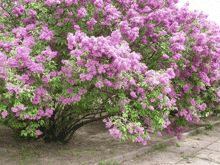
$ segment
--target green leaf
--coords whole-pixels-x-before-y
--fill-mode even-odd
[[[4,110],[6,110],[6,108],[7,106],[3,104],[0,104],[0,112]]]
[[[21,132],[21,136],[27,136],[27,131],[23,130]]]
[[[127,118],[128,116],[128,114],[127,113],[123,113],[122,116],[122,117]]]
[[[44,120],[41,120],[37,122],[41,125],[41,126],[45,124]]]
[[[147,133],[142,135],[143,139],[147,139],[145,138],[149,137],[149,134]]]

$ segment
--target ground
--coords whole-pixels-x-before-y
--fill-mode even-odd
[[[9,165],[21,165],[25,164],[32,165],[58,165],[62,164],[71,165],[84,165],[96,163],[112,157],[136,150],[145,147],[138,143],[133,143],[129,141],[125,142],[121,142],[119,139],[115,139],[109,134],[107,129],[102,121],[98,121],[84,126],[78,130],[77,130],[72,139],[69,143],[65,145],[59,144],[54,142],[46,145],[43,141],[29,142],[17,142],[13,140],[11,134],[12,130],[3,126],[0,127],[0,164]],[[152,139],[148,145],[154,144],[162,140],[167,139],[173,137],[173,135],[166,135],[165,131],[162,131],[163,136],[161,138],[157,135],[151,135]],[[205,122],[201,122],[199,123],[190,125],[189,130],[195,129],[205,124]],[[218,120],[219,117],[210,117],[207,121],[214,120]]]

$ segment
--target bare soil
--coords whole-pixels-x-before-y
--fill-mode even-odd
[[[78,130],[73,136],[72,140],[66,145],[60,144],[54,142],[49,144],[44,143],[43,141],[27,142],[18,142],[14,140],[11,135],[12,131],[11,129],[4,126],[0,126],[0,165],[21,165],[25,164],[32,165],[59,165],[63,164],[68,165],[89,165],[95,163],[97,163],[115,156],[124,154],[144,147],[139,143],[134,143],[130,141],[124,142],[120,141],[120,139],[115,139],[109,134],[107,129],[102,121],[98,121],[84,126]],[[163,140],[173,137],[173,135],[166,135],[165,131],[162,131],[163,136],[161,138],[157,135],[151,135],[151,139],[147,145],[152,145],[157,143]],[[207,123],[202,120],[196,124],[190,124],[187,132],[189,131],[205,125]],[[205,119],[211,123],[218,120],[219,117],[209,117]]]

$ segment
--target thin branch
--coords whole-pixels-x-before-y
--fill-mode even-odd
[[[104,119],[113,115],[108,115],[110,114],[106,115],[102,117],[97,118],[92,120],[86,121],[81,122],[81,123],[76,126],[74,127],[76,128],[78,128],[76,129],[75,130],[73,126],[71,130],[70,128],[69,132],[68,130],[66,134],[68,134],[66,135],[70,134],[69,137],[65,140],[66,144],[70,139],[71,141],[72,136],[75,132],[77,129],[78,129],[83,126],[89,123],[101,120],[102,119]]]
[[[153,57],[156,52],[155,50],[154,53],[149,57],[147,58],[149,59]]]

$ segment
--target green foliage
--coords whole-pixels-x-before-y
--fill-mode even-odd
[[[180,147],[181,146],[177,143],[176,142],[176,147]]]
[[[202,132],[202,130],[200,130],[196,129],[196,133],[198,134]]]
[[[208,123],[205,125],[205,129],[209,130],[213,130],[214,128],[214,126],[212,124]]]
[[[0,122],[14,129],[13,136],[18,140],[17,136],[22,136],[26,141],[30,136],[37,139],[36,130],[44,132],[45,141],[56,141],[65,142],[64,137],[71,135],[85,123],[84,119],[95,120],[91,116],[95,114],[99,115],[101,120],[101,112],[107,112],[109,116],[112,116],[112,122],[115,126],[119,126],[119,131],[123,133],[122,140],[128,139],[129,131],[129,124],[133,123],[137,127],[147,126],[144,120],[147,116],[152,122],[150,128],[155,128],[155,133],[162,130],[165,123],[165,119],[164,114],[169,114],[175,108],[174,105],[170,106],[165,105],[171,98],[168,94],[164,94],[164,88],[172,86],[177,94],[181,94],[185,85],[189,83],[192,86],[206,87],[207,91],[201,91],[201,95],[196,95],[192,93],[193,88],[191,86],[189,91],[181,96],[181,100],[177,100],[176,107],[185,109],[190,106],[191,98],[196,99],[196,104],[200,104],[204,103],[208,105],[210,101],[214,102],[217,96],[215,87],[208,87],[205,83],[201,81],[197,72],[192,72],[192,76],[185,80],[177,76],[167,86],[162,84],[154,85],[145,82],[146,77],[144,75],[132,70],[128,72],[123,71],[121,74],[123,79],[135,81],[139,86],[145,90],[145,94],[142,99],[141,94],[137,92],[135,85],[131,85],[127,90],[123,81],[122,89],[110,88],[106,87],[100,88],[95,87],[97,80],[96,74],[91,81],[83,81],[79,78],[82,74],[88,74],[90,68],[79,67],[76,58],[71,58],[71,53],[66,48],[68,45],[66,33],[76,33],[71,23],[63,20],[71,10],[76,24],[80,26],[80,30],[89,37],[105,37],[110,36],[112,32],[119,28],[119,25],[115,26],[101,26],[104,16],[104,11],[97,12],[99,19],[94,26],[94,30],[88,30],[87,22],[93,17],[93,13],[97,10],[95,6],[88,2],[85,7],[87,11],[87,15],[81,19],[76,19],[77,9],[82,5],[79,3],[75,4],[68,8],[64,3],[51,7],[38,2],[33,2],[27,5],[22,1],[22,5],[26,5],[30,9],[36,10],[38,14],[36,18],[39,22],[36,31],[33,28],[30,32],[36,41],[36,45],[31,47],[30,58],[36,62],[35,56],[41,54],[49,44],[53,51],[58,51],[63,55],[55,57],[52,61],[47,61],[43,63],[45,70],[42,74],[31,73],[31,77],[38,81],[32,84],[30,89],[21,92],[18,99],[17,94],[9,94],[6,86],[9,82],[18,86],[23,89],[24,83],[19,80],[16,80],[16,76],[26,73],[27,68],[20,70],[6,66],[8,70],[9,81],[0,80],[3,86],[0,90],[3,94],[1,100],[9,99],[8,105],[0,104],[0,113],[6,111],[9,118],[4,119],[0,118]],[[192,47],[196,42],[196,36],[188,36],[194,31],[191,27],[187,32],[186,41],[183,45],[187,48],[181,52],[182,58],[178,60],[173,59],[172,45],[169,40],[175,34],[167,31],[171,30],[158,24],[156,20],[149,19],[147,23],[151,23],[155,28],[153,31],[154,35],[159,34],[163,29],[167,34],[158,38],[154,36],[147,36],[148,43],[142,43],[142,38],[146,33],[147,28],[143,26],[139,27],[139,35],[134,42],[131,42],[125,34],[122,34],[122,39],[125,43],[119,43],[117,49],[122,48],[127,41],[129,45],[129,52],[123,52],[125,56],[130,54],[130,52],[137,52],[141,54],[143,58],[139,61],[147,65],[148,69],[156,71],[156,74],[152,76],[165,74],[166,70],[161,68],[161,63],[167,68],[171,67],[170,63],[175,63],[180,72],[185,72],[183,68],[192,66],[193,59],[196,55],[195,51],[192,51]],[[49,87],[44,87],[49,93],[44,95],[45,98],[52,97],[52,101],[43,101],[37,105],[33,105],[32,102],[35,96],[34,92],[36,88],[42,87],[44,82],[41,80],[51,72],[65,70],[62,59],[73,64],[73,67],[65,66],[75,72],[69,77],[62,75],[55,77],[49,79]],[[81,100],[77,102],[63,105],[59,103],[51,116],[43,116],[40,120],[32,122],[26,119],[26,115],[32,117],[36,117],[39,111],[39,105],[45,113],[47,107],[52,108],[61,96],[68,100],[82,89],[88,89],[87,93],[80,95]],[[16,19],[12,12],[12,16],[6,19],[1,14],[0,19],[0,23],[11,26],[3,29],[8,32],[9,38],[0,33],[1,41],[15,41],[15,36],[12,32],[13,28],[26,26],[22,20],[27,17],[26,13]],[[49,30],[56,32],[51,41],[44,41],[37,39],[40,32],[43,28],[44,21],[48,24]],[[107,64],[108,66],[113,63],[112,59],[107,58],[109,52],[104,51],[103,56],[96,59],[102,61],[98,64]],[[209,33],[210,29],[202,28],[201,20],[193,19],[189,25],[198,27],[204,33]],[[11,107],[16,107],[22,104],[26,106],[26,110],[22,110],[21,114],[16,117],[10,110]],[[93,53],[84,50],[83,54],[80,58],[84,64],[90,65],[88,57]],[[122,17],[127,16],[127,11],[115,0],[111,3],[121,12]],[[188,121],[182,116],[175,120],[176,127],[182,126],[186,127]],[[200,114],[204,116],[218,106],[216,102],[213,108],[207,107],[205,111],[201,112],[196,108],[194,115]],[[102,81],[106,79],[114,83],[119,80],[115,75],[111,78],[106,74],[102,74]],[[59,19],[54,19],[56,12],[58,6],[65,9],[64,14],[61,14]],[[1,2],[8,3],[7,9],[11,12],[13,4],[5,0]],[[6,52],[7,57],[15,57],[16,51]],[[168,60],[159,60],[165,53],[171,58]],[[176,32],[184,31],[185,24],[178,23],[181,25]],[[212,59],[208,57],[202,60],[201,65],[208,62]],[[210,50],[216,51],[214,43],[209,42],[206,46],[214,46]],[[119,106],[119,101],[128,100],[131,102]],[[70,78],[75,79],[75,84],[71,86],[68,82]],[[144,139],[149,136],[147,128],[142,136]],[[76,49],[82,50],[82,43],[77,43]],[[132,23],[130,17],[127,22],[131,28]],[[157,98],[163,93],[162,102]],[[131,135],[131,140],[134,141],[137,136]],[[69,88],[73,88],[73,93],[67,92]],[[58,26],[57,22],[62,22],[64,26]],[[207,129],[214,129],[210,125],[206,125]],[[104,43],[97,42],[95,46],[99,46]],[[184,64],[186,59],[191,62],[186,65]],[[97,72],[98,66],[94,66],[93,70]],[[118,25],[123,19],[118,19]],[[24,46],[24,41],[21,41],[21,46]],[[24,61],[18,61],[22,66]],[[137,97],[131,94],[133,90]],[[110,22],[114,25],[114,19]],[[159,102],[163,108],[159,108]],[[56,46],[51,46],[52,42]],[[125,113],[120,111],[125,109]],[[152,9],[152,13],[156,10]],[[110,42],[108,46],[112,46]],[[201,69],[200,65],[197,69]],[[4,49],[0,48],[1,52]],[[153,89],[148,88],[153,87]]]
[[[118,165],[118,163],[105,162],[102,161],[101,163],[100,161],[98,165]]]
[[[13,131],[11,135],[14,140],[18,142],[33,142],[38,140],[39,138],[34,137],[30,136],[29,137],[26,133],[26,136],[22,136],[20,131],[14,131],[14,133]]]
[[[156,150],[164,151],[165,153],[167,146],[168,148],[169,144],[164,144],[162,145],[156,146],[155,149]]]
[[[182,116],[178,118],[175,120],[175,123],[178,128],[179,127],[181,126],[186,127],[188,126],[188,122],[184,119],[186,118],[183,118]]]

